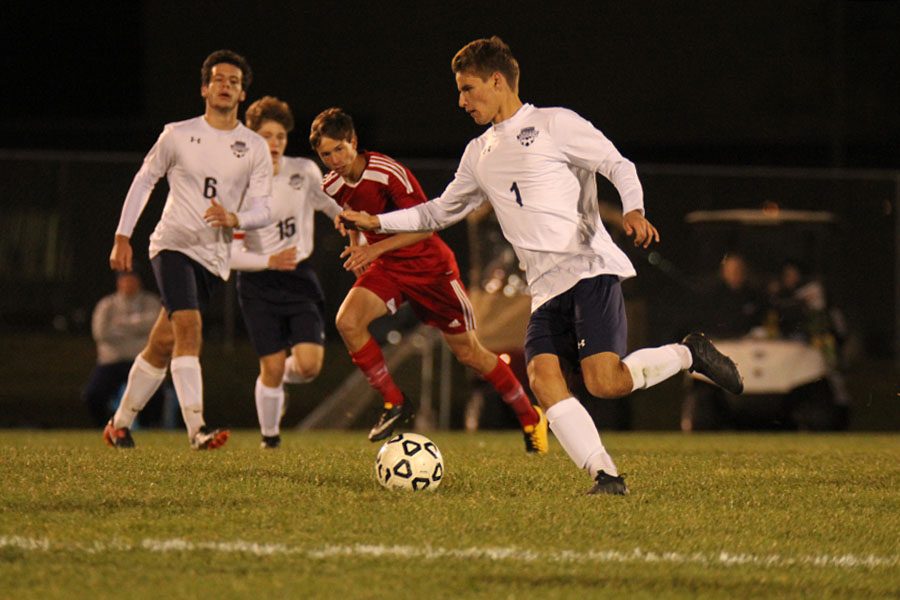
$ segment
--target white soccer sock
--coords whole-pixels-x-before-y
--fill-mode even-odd
[[[173,382],[180,405],[183,418],[187,428],[189,439],[204,425],[203,412],[203,396],[202,373],[198,356],[180,356],[172,359],[170,366]]]
[[[632,375],[633,383],[632,391],[648,388],[691,366],[692,360],[689,349],[681,344],[669,344],[661,347],[640,349],[626,356],[623,360]]]
[[[166,368],[157,368],[138,355],[134,361],[129,373],[127,383],[118,408],[113,418],[113,423],[115,428],[131,427],[137,415],[144,407],[163,382],[166,375]]]
[[[294,356],[292,355],[285,360],[285,369],[283,379],[283,383],[300,384],[307,383],[313,380],[315,377],[307,377],[301,374],[301,373],[295,366]]]
[[[279,435],[279,424],[281,417],[284,400],[284,390],[282,386],[274,388],[265,386],[257,377],[255,389],[255,399],[257,411],[261,432],[263,436],[274,436]]]
[[[602,444],[599,433],[589,413],[575,397],[569,397],[551,406],[546,412],[549,426],[565,451],[577,466],[588,471],[593,479],[600,469],[613,476],[619,475],[616,466]]]

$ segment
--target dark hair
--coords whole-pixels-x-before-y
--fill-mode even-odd
[[[495,72],[499,72],[503,74],[512,90],[517,92],[520,72],[518,62],[513,56],[508,45],[495,35],[490,38],[478,39],[467,44],[455,54],[451,62],[452,73],[471,72],[485,80]]]
[[[202,85],[209,85],[211,79],[213,67],[219,64],[226,63],[233,65],[240,69],[242,74],[241,87],[245,90],[249,88],[253,78],[251,67],[244,57],[230,50],[222,49],[211,53],[204,61],[201,68],[201,81]]]
[[[348,141],[352,140],[355,134],[355,129],[352,117],[340,108],[332,107],[323,111],[316,116],[312,123],[309,138],[311,147],[315,152],[323,137],[328,137],[337,140],[344,140]]]
[[[282,125],[287,132],[293,131],[294,125],[294,118],[288,104],[272,96],[264,96],[250,105],[246,111],[245,118],[247,126],[254,131],[258,131],[261,127],[264,121],[269,120],[276,122]]]

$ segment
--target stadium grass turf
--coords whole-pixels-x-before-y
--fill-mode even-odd
[[[632,493],[626,497],[585,497],[591,481],[571,464],[554,439],[548,457],[526,457],[517,433],[431,433],[444,455],[447,477],[435,493],[388,492],[379,487],[372,474],[377,445],[368,443],[363,432],[286,433],[280,451],[261,451],[256,432],[238,430],[225,448],[212,452],[192,452],[183,433],[137,431],[135,451],[116,451],[103,446],[99,432],[4,431],[0,441],[0,598],[401,598],[768,597],[867,598],[900,596],[900,437],[893,435],[704,435],[610,433],[603,438],[625,473]]]

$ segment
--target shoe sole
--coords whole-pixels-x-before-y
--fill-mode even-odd
[[[606,486],[598,488],[592,488],[586,495],[628,495],[628,491],[627,487],[623,486],[622,487],[616,486]]]

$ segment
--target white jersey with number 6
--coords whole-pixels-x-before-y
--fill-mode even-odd
[[[602,274],[611,274],[623,278],[635,276],[634,268],[625,254],[613,241],[600,220],[595,173],[600,173],[613,183],[620,195],[624,213],[643,209],[643,193],[634,165],[622,156],[608,139],[589,122],[570,110],[562,108],[537,108],[525,103],[512,117],[492,127],[468,144],[454,178],[439,198],[414,207],[378,216],[384,232],[417,231],[442,229],[462,219],[486,200],[491,203],[503,232],[524,264],[532,300],[532,311],[548,300],[569,289],[580,280]]]
[[[267,144],[263,138],[239,122],[235,128],[226,131],[214,128],[201,116],[189,120],[167,124],[134,179],[125,200],[116,233],[130,237],[157,181],[165,174],[170,188],[161,218],[150,238],[149,255],[152,259],[160,250],[171,250],[183,253],[223,279],[228,279],[232,229],[211,227],[204,219],[204,213],[210,206],[213,198],[228,211],[236,213],[242,228],[251,229],[270,223],[269,205],[271,191],[272,165]]]
[[[294,246],[297,250],[297,261],[303,261],[312,254],[314,242],[314,211],[322,211],[332,220],[341,212],[340,206],[321,189],[322,173],[314,161],[300,157],[282,157],[278,174],[273,177],[271,208],[272,223],[259,229],[244,232],[243,240],[236,240],[231,257],[231,268],[244,271],[256,271],[266,269],[270,255]]]

